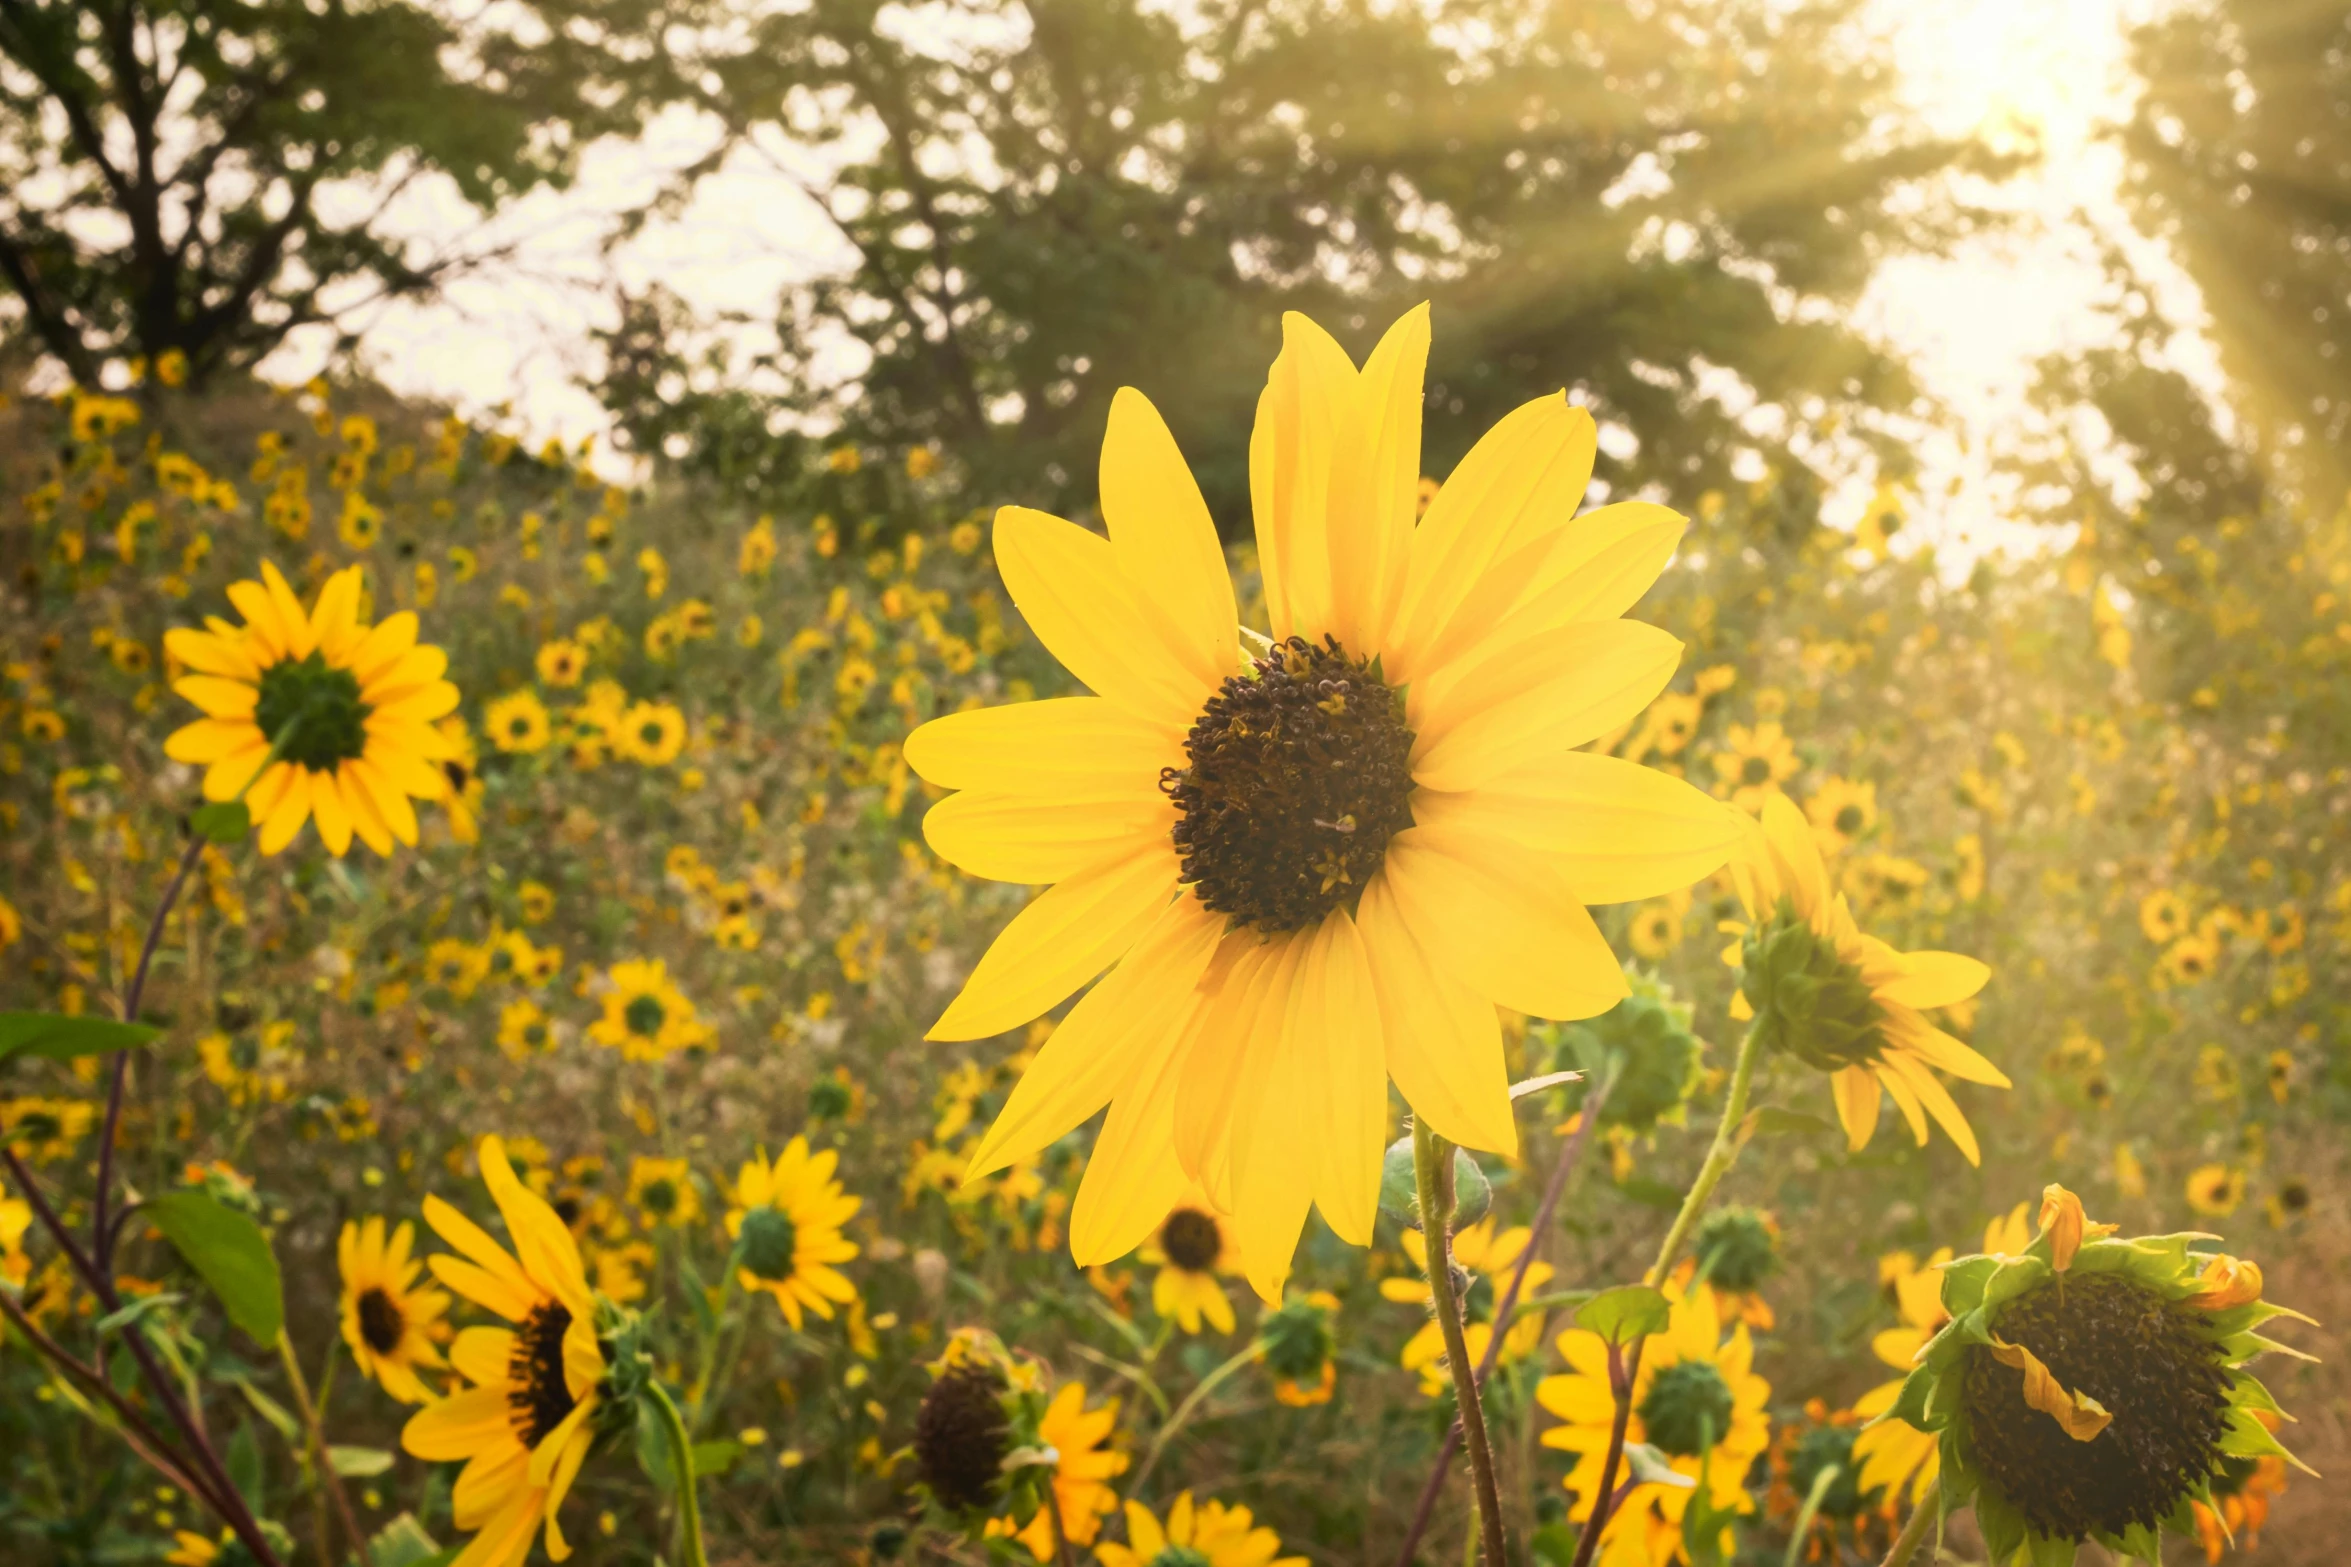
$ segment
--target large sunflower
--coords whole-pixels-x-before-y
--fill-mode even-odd
[[[360,1371],[378,1381],[391,1396],[411,1404],[426,1403],[434,1396],[418,1376],[418,1368],[439,1369],[445,1364],[432,1336],[450,1301],[445,1291],[416,1285],[424,1264],[410,1257],[415,1227],[404,1220],[388,1234],[380,1216],[345,1223],[339,1236],[338,1257],[342,1282],[341,1333]]]
[[[428,1406],[409,1419],[401,1437],[407,1452],[429,1461],[464,1461],[452,1498],[454,1521],[460,1530],[479,1531],[452,1567],[513,1567],[523,1561],[543,1520],[548,1555],[559,1562],[571,1554],[555,1517],[594,1439],[593,1423],[607,1369],[596,1331],[595,1305],[574,1239],[551,1207],[516,1178],[500,1139],[490,1135],[478,1145],[481,1170],[515,1245],[512,1254],[447,1202],[427,1196],[426,1221],[463,1256],[434,1255],[429,1266],[449,1288],[515,1324],[514,1329],[470,1327],[459,1334],[448,1359],[474,1386]]]
[[[1270,638],[1238,630],[1235,593],[1202,495],[1157,411],[1131,387],[1114,398],[1099,472],[1108,537],[1018,506],[996,515],[995,560],[1029,627],[1093,694],[955,714],[922,726],[905,743],[908,764],[953,795],[930,810],[924,832],[941,856],[983,878],[1052,885],[1011,921],[930,1033],[942,1041],[986,1038],[1026,1023],[1111,969],[1062,1021],[973,1155],[972,1178],[1008,1166],[1110,1105],[1071,1218],[1071,1250],[1082,1265],[1115,1259],[1147,1236],[1192,1182],[1233,1218],[1248,1278],[1263,1298],[1277,1301],[1310,1203],[1354,1244],[1372,1237],[1390,1078],[1437,1132],[1471,1148],[1516,1149],[1496,1005],[1549,1019],[1592,1016],[1627,994],[1623,971],[1584,906],[1658,896],[1712,872],[1737,840],[1724,809],[1678,779],[1576,748],[1630,721],[1665,687],[1682,648],[1662,630],[1619,618],[1657,578],[1685,525],[1665,507],[1627,502],[1576,517],[1594,453],[1594,422],[1559,393],[1519,407],[1477,443],[1416,523],[1426,308],[1399,320],[1360,370],[1321,328],[1293,313],[1258,408],[1250,476]]]
[[[1125,1504],[1128,1540],[1124,1543],[1104,1541],[1094,1551],[1104,1567],[1308,1567],[1308,1557],[1280,1557],[1280,1538],[1273,1529],[1256,1524],[1250,1508],[1210,1500],[1195,1505],[1191,1491],[1184,1491],[1172,1503],[1164,1525],[1143,1503],[1129,1499]]]
[[[1853,1151],[1864,1149],[1874,1133],[1883,1094],[1893,1097],[1921,1147],[1927,1143],[1930,1114],[1972,1164],[1981,1162],[1978,1145],[1967,1119],[1935,1073],[1939,1070],[1971,1082],[2006,1088],[2010,1081],[1983,1056],[1927,1021],[1922,1012],[1962,1002],[1982,989],[1991,971],[1977,959],[1941,951],[1902,952],[1858,929],[1843,893],[1833,891],[1816,840],[1802,813],[1782,794],[1765,799],[1746,851],[1732,862],[1734,879],[1753,926],[1745,935],[1741,989],[1732,1013],[1757,1018],[1770,1045],[1832,1075],[1836,1106]]]
[[[795,1136],[771,1165],[762,1155],[742,1165],[735,1191],[736,1207],[726,1214],[727,1233],[735,1239],[739,1283],[747,1290],[762,1289],[770,1293],[794,1329],[801,1328],[803,1308],[829,1320],[834,1304],[855,1301],[856,1287],[832,1265],[856,1258],[860,1248],[841,1234],[841,1227],[860,1209],[862,1198],[846,1194],[834,1176],[839,1153],[830,1149],[812,1154],[804,1137]]]
[[[440,799],[447,784],[436,763],[454,752],[433,724],[458,706],[458,689],[443,677],[448,660],[438,648],[417,645],[417,616],[402,611],[369,628],[360,621],[361,572],[356,566],[331,575],[307,613],[275,565],[264,562],[261,581],[235,582],[227,593],[247,624],[241,628],[209,616],[206,629],[174,628],[164,638],[169,654],[193,671],[172,687],[207,715],[170,735],[164,749],[175,760],[207,768],[203,794],[218,803],[243,797],[260,830],[261,852],[276,854],[314,817],[326,848],[340,857],[356,835],[380,855],[390,855],[394,840],[414,846],[418,824],[409,798]]]
[[[1755,1505],[1743,1483],[1752,1463],[1770,1447],[1769,1385],[1752,1372],[1753,1345],[1743,1322],[1724,1338],[1714,1290],[1702,1284],[1686,1292],[1668,1288],[1673,1301],[1666,1331],[1645,1338],[1625,1435],[1627,1442],[1647,1443],[1666,1455],[1675,1471],[1706,1487],[1711,1504],[1721,1510],[1750,1513]],[[1607,1346],[1597,1334],[1581,1328],[1560,1334],[1557,1344],[1570,1369],[1538,1384],[1537,1402],[1563,1422],[1542,1432],[1541,1442],[1577,1455],[1565,1485],[1577,1495],[1569,1517],[1580,1523],[1592,1517],[1616,1414]],[[1695,1489],[1641,1482],[1614,1509],[1604,1526],[1598,1559],[1603,1567],[1642,1567],[1688,1560],[1682,1523]]]

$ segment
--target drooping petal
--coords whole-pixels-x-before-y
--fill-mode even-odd
[[[1990,968],[1978,959],[1955,953],[1927,950],[1900,954],[1902,970],[1899,976],[1877,984],[1874,991],[1880,999],[1923,1010],[1948,1006],[1977,994],[1990,979]]]
[[[1142,852],[1154,842],[1166,840],[1176,820],[1171,802],[1154,787],[1136,787],[1118,796],[1083,799],[1041,799],[965,790],[933,804],[922,821],[925,840],[945,860],[972,875],[1003,882],[1045,884],[1060,881],[1104,860]]]
[[[484,1136],[477,1150],[483,1180],[504,1218],[514,1245],[514,1255],[525,1272],[542,1291],[563,1303],[577,1319],[593,1317],[594,1301],[587,1287],[584,1267],[574,1236],[546,1200],[524,1186],[514,1173],[500,1137]]]
[[[1072,876],[1040,894],[1010,921],[985,953],[960,992],[925,1037],[942,1041],[978,1040],[1026,1023],[1066,998],[1133,944],[1176,891],[1178,868],[1171,843],[1158,842],[1126,859],[1110,861]]]
[[[1215,685],[1185,661],[1166,617],[1124,576],[1110,541],[1046,513],[1008,505],[997,512],[994,537],[996,560],[1007,589],[1024,618],[1046,648],[1089,689],[1147,719],[1179,731],[1190,725]]]
[[[1170,1036],[1186,1014],[1191,995],[1222,937],[1224,922],[1187,893],[1169,904],[1115,969],[1081,999],[1040,1048],[972,1157],[965,1180],[976,1179],[1039,1151],[1087,1119],[1130,1085],[1138,1071],[1164,1055]]]
[[[1610,904],[1655,897],[1690,886],[1724,865],[1745,831],[1741,816],[1680,779],[1618,758],[1570,751],[1504,774],[1465,794],[1451,795],[1424,788],[1413,798],[1414,819],[1425,823],[1457,820],[1544,855],[1585,903]]]
[[[1502,1034],[1493,1003],[1438,968],[1413,936],[1396,907],[1389,878],[1384,872],[1367,885],[1358,909],[1358,923],[1380,1012],[1387,1069],[1407,1103],[1441,1136],[1463,1146],[1509,1154],[1517,1151]]]
[[[1901,1006],[1883,1006],[1886,1036],[1896,1045],[1917,1054],[1930,1065],[1965,1081],[2003,1088],[2011,1086],[2010,1079],[1980,1053],[1926,1021],[1915,1012]]]
[[[903,743],[903,759],[920,777],[939,787],[1056,799],[1100,797],[1132,788],[1156,790],[1162,767],[1183,763],[1181,733],[1137,716],[1102,697],[1072,697],[1016,703],[945,715],[919,726]]]
[[[1441,829],[1415,826],[1391,839],[1385,870],[1405,925],[1435,962],[1493,1002],[1536,1017],[1571,1020],[1603,1013],[1630,993],[1622,968],[1586,910],[1553,871],[1516,853],[1507,841],[1451,824]]]
[[[1831,1082],[1839,1119],[1847,1134],[1849,1151],[1861,1152],[1873,1137],[1881,1103],[1881,1090],[1877,1076],[1868,1067],[1855,1065],[1842,1068],[1832,1075]]]
[[[1971,1127],[1964,1114],[1932,1070],[1916,1055],[1897,1050],[1888,1052],[1883,1063],[1909,1085],[1926,1110],[1943,1129],[1971,1165],[1980,1165],[1980,1151]]]
[[[1100,460],[1100,504],[1119,566],[1135,588],[1161,607],[1176,634],[1176,655],[1210,690],[1238,670],[1237,606],[1221,544],[1199,487],[1159,412],[1140,391],[1122,386],[1114,395]]]
[[[1363,367],[1340,429],[1332,475],[1327,530],[1332,594],[1328,629],[1347,647],[1367,653],[1382,648],[1401,603],[1417,514],[1424,374],[1430,344],[1429,309],[1422,303],[1392,324]]]
[[[1327,526],[1331,477],[1341,426],[1356,394],[1357,371],[1343,349],[1321,327],[1297,312],[1283,315],[1284,344],[1258,402],[1250,449],[1250,484],[1261,572],[1272,632],[1279,639],[1327,625],[1331,607],[1330,548]]]
[[[1642,622],[1609,620],[1568,623],[1499,655],[1462,663],[1460,671],[1427,689],[1415,684],[1407,699],[1417,739],[1412,763],[1415,780],[1426,787],[1455,791],[1471,789],[1516,768],[1570,750],[1630,721],[1653,701],[1671,679],[1683,649],[1678,639]]]

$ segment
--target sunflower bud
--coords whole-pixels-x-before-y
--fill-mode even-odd
[[[1600,1017],[1566,1025],[1539,1023],[1530,1026],[1530,1047],[1549,1044],[1552,1069],[1582,1071],[1586,1076],[1560,1090],[1566,1111],[1580,1111],[1601,1072],[1610,1074],[1610,1088],[1601,1112],[1601,1124],[1638,1133],[1675,1118],[1700,1083],[1702,1045],[1691,1030],[1692,1012],[1661,980],[1628,969],[1631,994]]]
[[[1844,960],[1784,901],[1772,917],[1749,933],[1742,947],[1740,992],[1754,1013],[1754,1024],[1767,1047],[1793,1056],[1824,1072],[1878,1059],[1884,1051],[1883,1015],[1866,980],[1854,965]]]

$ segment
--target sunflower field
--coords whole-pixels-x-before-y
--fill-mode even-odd
[[[1780,474],[1671,500],[1586,506],[1594,421],[1557,393],[1511,411],[1449,472],[1423,476],[1418,411],[1430,321],[1408,313],[1360,360],[1300,316],[1267,373],[1249,458],[1254,531],[1224,544],[1145,385],[1111,404],[1094,497],[1071,517],[959,506],[952,448],[833,445],[760,508],[689,476],[616,487],[590,459],[351,384],[17,397],[0,422],[0,1559],[220,1567],[933,1561],[1153,1567],[1922,1562],[2333,1561],[2350,1450],[2343,1136],[2351,1108],[2351,515],[2264,505],[2212,536],[2152,510],[2081,528],[2070,552],[1951,563],[1890,545],[1923,503],[1887,491],[1856,533],[1828,530]]]

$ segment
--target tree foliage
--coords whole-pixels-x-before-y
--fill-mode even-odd
[[[298,326],[335,322],[360,301],[431,289],[452,263],[401,241],[383,222],[392,204],[418,180],[440,175],[481,210],[571,173],[576,150],[601,132],[629,129],[679,88],[658,24],[673,9],[647,0],[521,0],[454,19],[450,7],[396,0],[365,4],[295,0],[0,0],[0,274],[16,297],[22,328],[84,381],[110,356],[184,354],[194,374],[256,361]]]

